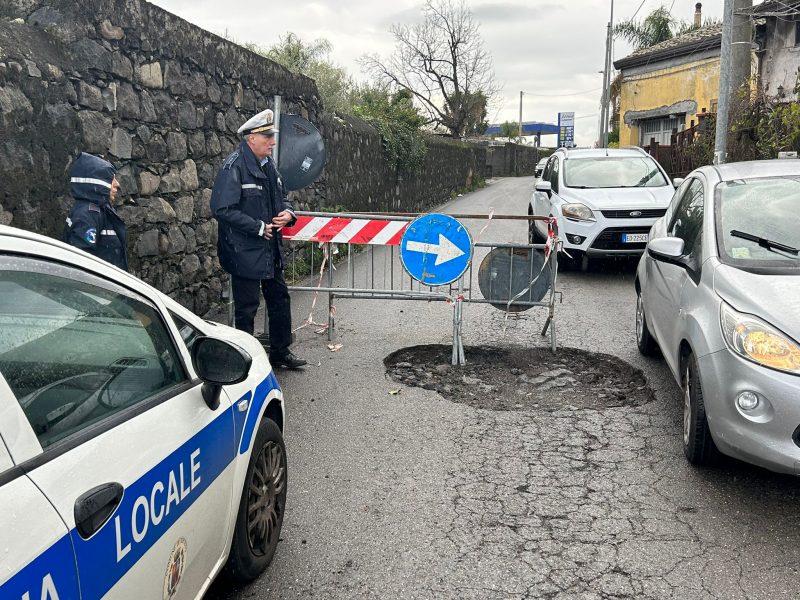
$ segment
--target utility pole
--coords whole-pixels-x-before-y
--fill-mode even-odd
[[[523,130],[522,121],[522,104],[524,91],[520,91],[520,99],[519,114],[518,133],[519,143],[522,144],[522,134]]]
[[[723,25],[720,60],[720,78],[714,156],[714,165],[726,162],[727,148],[727,136],[732,95],[750,76],[751,39],[752,31],[748,11],[752,6],[752,0],[725,0],[723,11]]]
[[[610,19],[607,28],[606,46],[603,77],[603,90],[601,106],[600,143],[601,147],[608,148],[608,123],[610,119],[609,107],[610,101],[610,87],[612,60],[613,28],[614,0],[611,0],[610,15]]]
[[[751,77],[752,38],[753,31],[751,22],[752,0],[734,0],[732,27],[731,55],[732,63],[732,88],[735,92]]]

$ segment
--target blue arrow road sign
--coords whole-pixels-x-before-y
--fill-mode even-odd
[[[409,224],[401,240],[400,249],[401,260],[406,270],[413,278],[426,285],[432,286],[445,285],[457,280],[468,268],[472,254],[472,241],[466,227],[455,219],[447,215],[433,213],[421,216]]]

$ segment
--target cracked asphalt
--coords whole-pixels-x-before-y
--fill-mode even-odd
[[[286,443],[289,460],[289,495],[282,536],[273,564],[257,582],[239,589],[219,580],[205,598],[211,600],[257,598],[662,599],[796,599],[800,554],[799,481],[730,460],[710,470],[688,466],[681,451],[681,393],[662,361],[639,356],[634,341],[634,263],[593,263],[588,273],[561,273],[558,279],[564,302],[556,306],[558,345],[613,356],[642,371],[652,392],[647,401],[621,405],[598,403],[581,384],[560,393],[576,401],[542,408],[532,404],[510,411],[450,401],[436,391],[399,383],[387,375],[384,358],[399,350],[425,344],[451,344],[452,312],[447,303],[336,299],[338,352],[329,351],[327,338],[308,326],[298,331],[294,351],[312,363],[303,371],[278,371],[287,401]],[[549,340],[539,336],[546,314],[537,308],[506,319],[505,313],[487,305],[465,306],[464,341],[467,348],[499,347],[519,351],[548,348]],[[445,205],[441,212],[525,214],[533,178],[494,180],[489,187]],[[484,221],[466,221],[474,235],[485,241],[526,241],[525,223],[493,220],[483,232]],[[312,294],[292,296],[297,325],[310,314]],[[315,322],[324,320],[324,298],[315,307]]]

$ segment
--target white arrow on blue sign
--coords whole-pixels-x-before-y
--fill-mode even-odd
[[[472,255],[472,241],[466,227],[451,216],[433,213],[421,216],[409,224],[401,240],[400,247],[400,254],[403,265],[411,277],[426,285],[432,286],[445,285],[457,280],[468,268]]]

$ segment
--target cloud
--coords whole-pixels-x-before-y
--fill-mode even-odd
[[[472,9],[473,17],[482,23],[491,23],[498,22],[502,24],[537,21],[545,23],[552,19],[553,13],[566,10],[563,5],[554,3],[544,3],[533,6],[526,4],[506,3],[501,2],[480,5]]]

